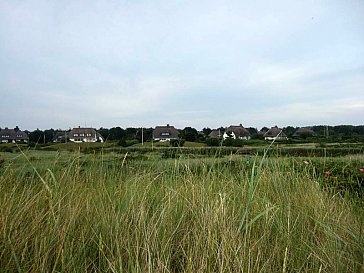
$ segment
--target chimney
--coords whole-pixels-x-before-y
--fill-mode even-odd
[[[17,125],[14,129],[14,131],[19,131],[19,127]]]
[[[170,124],[167,124],[167,128],[171,127],[170,126]]]

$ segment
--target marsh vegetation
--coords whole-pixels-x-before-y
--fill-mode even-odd
[[[363,199],[361,187],[364,159],[362,155],[335,157],[298,157],[239,155],[203,155],[180,154],[169,157],[156,150],[140,153],[134,152],[106,152],[102,150],[85,153],[79,151],[48,151],[27,150],[23,152],[0,153],[0,271],[5,272],[358,272],[364,270]],[[358,187],[341,187],[342,183],[353,185]]]

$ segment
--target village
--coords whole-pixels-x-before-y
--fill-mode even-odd
[[[17,126],[12,129],[6,127],[0,129],[0,143],[27,143],[31,142],[40,143],[56,143],[71,142],[80,143],[85,142],[89,143],[119,140],[135,140],[143,143],[148,141],[161,142],[169,142],[173,140],[181,139],[192,142],[220,143],[215,140],[225,140],[229,139],[247,141],[251,140],[280,141],[287,141],[290,139],[301,139],[313,141],[319,139],[350,140],[361,141],[364,137],[364,126],[341,125],[339,126],[315,126],[295,127],[289,126],[281,128],[276,125],[270,128],[264,127],[259,130],[252,127],[247,128],[242,125],[232,125],[215,129],[205,128],[199,131],[191,127],[186,127],[183,129],[177,129],[174,125],[167,124],[150,128],[129,128],[123,129],[119,127],[115,127],[108,129],[100,127],[100,129],[83,127],[78,127],[66,130],[58,129],[51,129],[42,131],[38,129],[34,131],[22,130]]]

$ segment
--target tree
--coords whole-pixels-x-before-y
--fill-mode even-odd
[[[126,135],[126,139],[131,140],[137,139],[136,138],[137,134],[137,130],[138,129],[134,128],[128,127],[130,128],[126,128],[125,131]]]
[[[114,127],[109,130],[109,139],[112,140],[120,140],[126,137],[126,133],[125,130],[119,127]]]
[[[40,130],[38,128],[34,131],[29,133],[29,142],[40,143],[42,143],[44,140],[44,132]]]
[[[283,127],[283,131],[287,136],[288,137],[292,137],[292,136],[296,130],[296,128],[292,126],[288,126],[284,128]]]
[[[139,128],[136,133],[136,139],[140,142],[142,142],[142,136],[143,138],[143,142],[150,141],[152,140],[153,134],[153,128],[143,128],[143,130],[140,128]]]
[[[203,128],[202,131],[205,136],[208,136],[212,131],[213,130],[207,127],[205,128]]]
[[[193,142],[197,140],[198,136],[198,132],[195,128],[189,127],[185,127],[182,131],[182,138],[183,138],[187,141]]]
[[[45,143],[49,143],[53,141],[54,134],[54,130],[52,129],[48,129],[44,131],[43,134],[44,134],[43,139],[43,143],[45,140]]]
[[[109,138],[109,129],[101,127],[98,131],[97,129],[98,133],[100,133],[103,138],[104,140],[105,138],[105,140]]]

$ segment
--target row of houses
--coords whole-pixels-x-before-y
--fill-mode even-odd
[[[230,138],[234,139],[247,140],[251,139],[251,135],[249,131],[241,125],[232,125],[228,127],[223,131],[220,129],[215,129],[210,132],[209,137],[214,138],[219,138],[224,139]],[[167,141],[178,138],[180,132],[173,126],[168,125],[166,126],[158,126],[154,129],[153,134],[153,139],[156,141]],[[281,128],[275,126],[268,129],[259,131],[259,134],[263,136],[265,140],[287,140],[288,138]],[[304,134],[314,136],[315,132],[308,127],[304,127],[298,129],[293,135],[294,137],[298,137]]]
[[[57,130],[53,138],[53,142],[62,142],[66,141],[77,142],[98,142],[96,141],[102,142],[104,141],[103,137],[93,128],[83,128],[79,127],[67,131]],[[0,128],[0,143],[29,143],[29,132],[20,130],[17,125],[14,129],[10,129],[6,127],[5,129]]]
[[[211,130],[213,131],[209,134],[210,137],[215,138],[221,138],[225,140],[225,139],[230,138],[243,140],[247,140],[251,139],[251,135],[249,131],[240,124],[239,126],[235,126],[235,125],[230,126],[222,133],[220,129]],[[259,134],[263,136],[265,140],[286,140],[288,139],[286,134],[284,133],[282,129],[277,127],[278,126],[275,126],[270,129],[266,130],[262,130],[258,132]]]
[[[80,127],[65,131],[60,130],[56,131],[52,142],[63,142],[67,141],[74,142],[104,142],[102,135],[93,128],[83,128]],[[215,138],[220,138],[224,140],[228,138],[245,140],[249,140],[251,136],[250,132],[241,124],[236,126],[232,125],[223,130],[219,129],[212,130],[208,137]],[[13,143],[22,142],[27,143],[29,140],[29,131],[21,131],[18,126],[13,129],[6,128],[4,129],[0,129],[0,143]],[[180,132],[173,126],[168,124],[165,126],[156,126],[153,132],[153,140],[163,142],[179,138]],[[280,127],[275,126],[267,130],[262,130],[258,132],[267,140],[287,140],[287,136]],[[302,128],[299,128],[292,136],[309,135],[314,136],[315,134],[310,128],[306,127]]]
[[[0,128],[0,143],[12,143],[23,142],[27,143],[29,140],[28,131],[21,131],[17,125],[14,129],[10,129],[7,127],[3,128],[5,129]]]
[[[223,131],[220,129],[215,129],[210,132],[209,137],[214,138],[219,138],[224,139],[230,138],[234,139],[247,140],[251,139],[251,133],[241,124],[239,125],[232,125],[228,127]],[[180,132],[173,126],[168,125],[166,126],[157,126],[153,132],[153,139],[157,141],[167,141],[178,138]],[[262,135],[265,140],[286,140],[288,139],[287,135],[283,131],[283,129],[278,127],[279,126],[275,126],[268,129],[259,131],[258,134]],[[307,136],[315,136],[316,134],[311,128],[307,127],[301,127],[303,128],[298,128],[292,136],[294,137]]]

